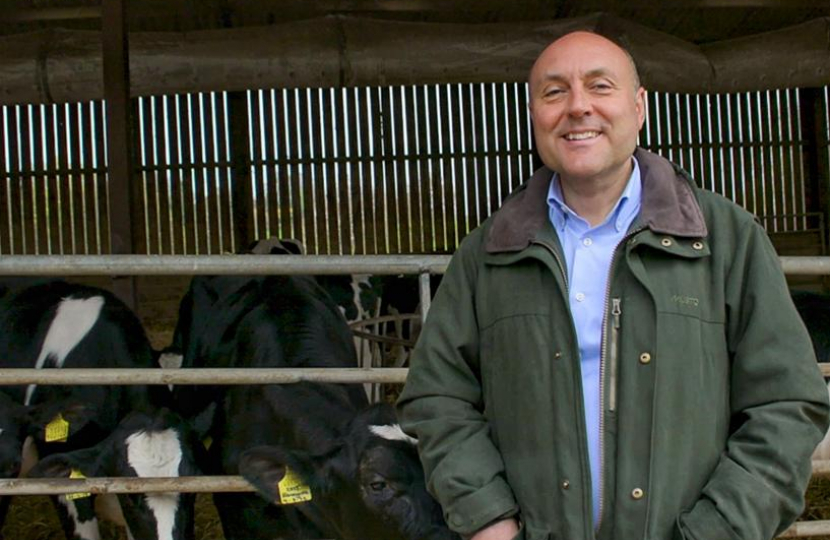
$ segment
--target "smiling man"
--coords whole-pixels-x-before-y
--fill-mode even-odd
[[[663,158],[635,147],[644,118],[644,95],[632,57],[612,41],[590,32],[574,32],[557,39],[540,54],[529,75],[530,109],[538,152],[544,165],[460,246],[439,289],[412,359],[410,374],[398,404],[402,426],[417,439],[430,490],[441,504],[450,527],[472,540],[557,539],[755,540],[772,538],[798,517],[811,471],[810,455],[829,423],[827,394],[805,329],[794,309],[776,255],[766,235],[750,214],[723,198],[698,189],[686,173]]]

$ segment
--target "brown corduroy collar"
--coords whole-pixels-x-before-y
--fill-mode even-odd
[[[639,165],[642,183],[642,198],[640,214],[636,220],[638,224],[648,228],[657,233],[683,237],[704,238],[708,233],[702,213],[693,193],[689,180],[681,175],[669,161],[648,151],[638,148],[634,153]],[[536,171],[523,189],[507,199],[493,217],[486,244],[486,251],[491,253],[519,251],[527,247],[549,220],[547,197],[552,171],[545,166]]]

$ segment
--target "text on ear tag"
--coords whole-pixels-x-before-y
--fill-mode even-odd
[[[66,500],[73,500],[90,497],[92,493],[84,492],[80,492],[76,493],[71,493],[65,495]],[[72,469],[69,478],[72,479],[83,479],[87,477],[79,470],[77,469]]]
[[[281,504],[294,504],[312,500],[312,493],[310,487],[302,482],[302,480],[290,469],[286,467],[285,476],[278,484],[278,488]]]
[[[45,427],[45,442],[65,442],[68,440],[70,423],[64,419],[60,413]]]

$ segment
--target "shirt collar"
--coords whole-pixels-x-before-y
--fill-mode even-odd
[[[604,226],[613,220],[615,229],[618,233],[626,223],[630,223],[639,211],[640,207],[642,188],[639,163],[632,155],[633,169],[625,188],[616,204],[604,221],[598,227]],[[570,218],[586,223],[584,219],[579,216],[565,203],[561,188],[561,184],[558,173],[554,173],[551,180],[547,198],[550,219],[556,230],[561,232]]]

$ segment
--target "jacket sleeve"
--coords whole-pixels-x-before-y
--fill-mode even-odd
[[[472,235],[465,240],[452,260],[435,298],[413,354],[407,381],[397,404],[399,419],[404,430],[416,437],[427,480],[427,487],[442,507],[449,527],[462,535],[472,534],[496,519],[516,514],[517,508],[512,491],[505,480],[503,459],[491,439],[487,420],[483,414],[482,392],[479,376],[479,331],[475,312],[474,291],[476,276],[475,254],[470,252]]]
[[[818,368],[809,336],[793,304],[775,252],[765,232],[754,222],[749,222],[738,240],[725,285],[727,313],[727,341],[732,362],[730,380],[731,429],[726,448],[694,506],[678,518],[678,531],[684,540],[752,540],[773,538],[794,521],[803,509],[805,491],[811,475],[811,454],[828,427],[828,393]]]

